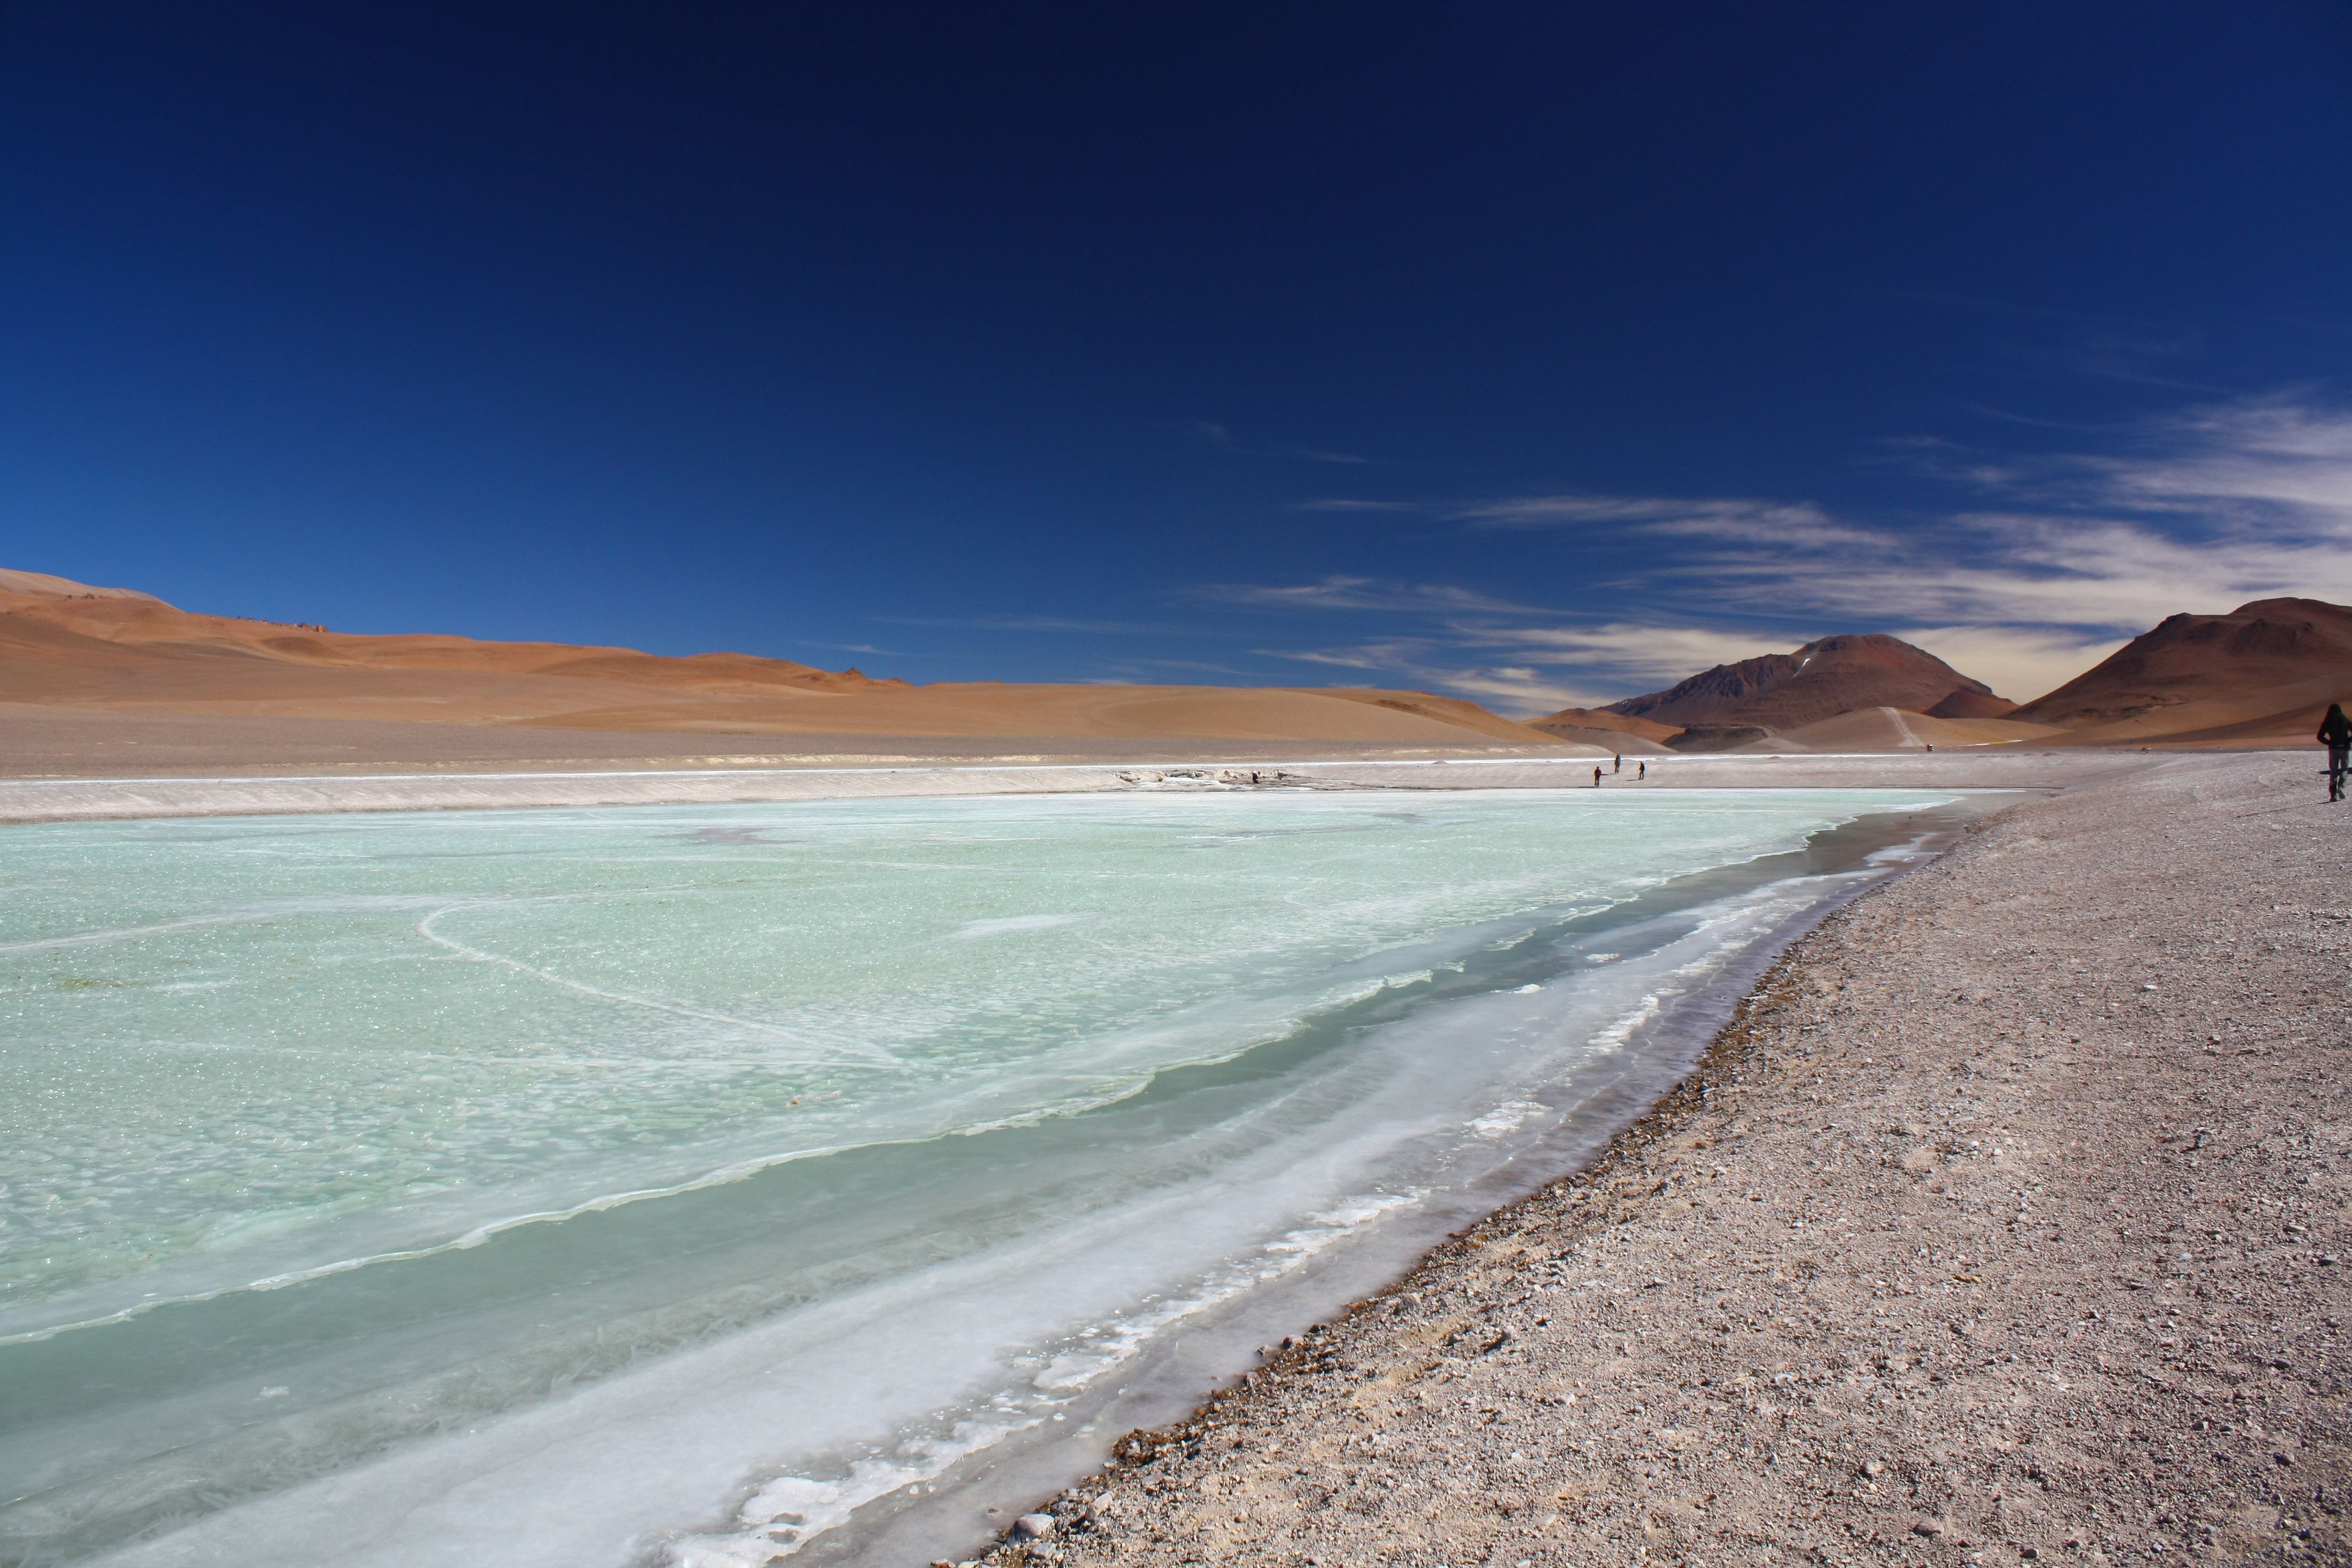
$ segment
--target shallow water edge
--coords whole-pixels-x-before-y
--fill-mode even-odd
[[[1821,895],[1744,947],[1703,986],[1673,1001],[1630,1035],[1620,1072],[1587,1091],[1548,1136],[1477,1178],[1393,1215],[1303,1266],[1201,1314],[1136,1357],[1115,1385],[1088,1390],[1063,1407],[1066,1420],[1018,1432],[949,1467],[925,1485],[896,1489],[854,1510],[845,1521],[805,1541],[783,1561],[836,1568],[899,1568],[909,1563],[971,1560],[985,1552],[1020,1514],[1101,1467],[1125,1435],[1201,1417],[1210,1398],[1261,1364],[1264,1351],[1381,1293],[1405,1278],[1450,1237],[1591,1164],[1683,1082],[1733,1019],[1740,1004],[1796,942],[1840,908],[1945,853],[1976,820],[2014,803],[2014,794],[1972,791],[1934,809],[1867,816],[1814,835],[1802,850],[1678,879],[1600,917],[1615,924],[1672,917],[1740,882],[1751,887],[1826,878]],[[677,1560],[658,1548],[635,1560],[646,1568]]]
[[[1337,1000],[1238,1049],[1170,1053],[1113,1101],[844,1151],[553,1223],[502,1229],[488,1245],[339,1272],[290,1289],[238,1292],[71,1334],[16,1364],[20,1474],[34,1484],[3,1531],[45,1563],[127,1545],[125,1563],[427,1563],[439,1552],[502,1540],[549,1568],[633,1562],[716,1568],[770,1561],[922,1561],[982,1542],[1024,1504],[1092,1468],[1118,1432],[1169,1420],[1256,1360],[1254,1350],[1392,1281],[1446,1232],[1580,1164],[1678,1078],[1750,976],[1828,910],[1937,847],[1959,820],[1995,803],[1939,791],[1858,800],[1769,842],[1769,854],[1645,883],[1601,905],[1580,899],[1379,952],[1315,982]],[[1477,795],[1428,820],[1423,791],[1297,802],[1350,829],[1259,822],[1246,849],[1291,889],[1302,845],[1310,867],[1397,861],[1398,847],[1475,820]],[[768,841],[729,819],[636,824],[662,861]],[[1215,925],[1225,948],[1259,955],[1301,938],[1295,892]],[[1239,793],[1181,804],[1181,825],[1222,845],[1268,809]],[[1381,874],[1401,888],[1473,876],[1461,847]],[[671,1501],[631,1521],[611,1501],[642,1472],[614,1466],[633,1453]],[[40,1482],[66,1455],[97,1484],[115,1445],[142,1470],[108,1488]],[[933,919],[949,954],[981,955],[961,905]],[[1041,916],[994,911],[982,924],[1034,941]],[[1168,946],[1163,893],[1144,901],[1155,959]],[[455,865],[436,839],[394,859]],[[1107,801],[1069,807],[1123,823],[1133,809]],[[1612,797],[1575,791],[1557,803],[1582,811]],[[955,971],[947,990],[969,1002],[975,975]],[[431,1510],[435,1534],[420,1542],[406,1521]],[[506,971],[478,963],[446,975],[497,978]],[[701,930],[670,915],[663,941]]]

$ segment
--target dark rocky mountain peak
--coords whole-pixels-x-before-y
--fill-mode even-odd
[[[1923,711],[1964,698],[2008,708],[1983,683],[1967,677],[1923,649],[1885,634],[1846,634],[1817,639],[1789,654],[1775,654],[1716,667],[1665,690],[1612,703],[1606,711],[1677,726],[1757,725],[1775,730],[1790,729],[1859,710],[1883,706]]]

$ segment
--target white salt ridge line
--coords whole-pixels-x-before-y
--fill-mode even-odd
[[[835,1045],[812,1040],[804,1033],[773,1023],[747,1019],[658,999],[604,990],[500,954],[487,952],[445,937],[431,930],[434,921],[462,910],[498,906],[494,901],[476,901],[443,907],[421,921],[416,929],[426,940],[471,960],[502,965],[549,983],[593,997],[701,1021],[712,1022],[771,1035],[820,1054],[790,1065],[847,1067],[895,1071],[910,1070],[904,1062],[878,1046],[854,1042]],[[844,1052],[852,1050],[869,1058],[864,1062],[853,1059]]]
[[[827,1483],[799,1477],[779,1477],[743,1506],[740,1516],[753,1530],[745,1535],[702,1538],[672,1545],[670,1568],[751,1568],[796,1553],[822,1532],[847,1521],[856,1509],[895,1489],[929,1480],[971,1452],[1041,1424],[1044,1417],[1035,1417],[993,1429],[982,1441],[940,1448],[940,1462],[920,1468],[861,1461],[847,1482]],[[1265,1252],[1282,1259],[1275,1268],[1234,1269],[1223,1282],[1147,1313],[1092,1331],[1086,1338],[1111,1334],[1113,1344],[1090,1354],[1064,1354],[1037,1374],[1032,1386],[1046,1391],[1079,1390],[1140,1352],[1169,1326],[1291,1269],[1387,1213],[1424,1201],[1426,1188],[1353,1201],[1353,1206],[1308,1216],[1313,1223],[1265,1244]],[[1516,1101],[1467,1124],[1483,1137],[1503,1137],[1545,1114],[1565,1117],[1576,1108],[1559,1110],[1534,1101]],[[1648,994],[1638,1006],[1593,1037],[1611,1043],[1593,1054],[1608,1054],[1663,1009],[1658,995]],[[1681,941],[1723,924],[1748,921],[1790,901],[1784,894],[1706,920]],[[1719,968],[1729,953],[1717,950],[1673,970],[1674,978],[1694,975]],[[768,1531],[787,1511],[800,1516],[793,1542],[778,1542]],[[1761,932],[1753,932],[1732,944],[1743,949]],[[814,1503],[814,1510],[792,1507],[796,1500]],[[1495,994],[1521,994],[1538,985]]]
[[[1262,1258],[1213,1270],[1200,1288],[1149,1310],[1082,1330],[1071,1338],[1100,1346],[1088,1355],[1065,1354],[1031,1380],[1031,1389],[1062,1395],[1019,1409],[1018,1418],[1000,1423],[957,1422],[952,1441],[924,1440],[909,1446],[919,1458],[913,1464],[860,1459],[845,1480],[828,1482],[793,1475],[775,1476],[740,1507],[738,1517],[749,1529],[742,1533],[698,1536],[667,1544],[668,1568],[752,1568],[795,1554],[824,1532],[847,1521],[857,1508],[891,1492],[932,1480],[968,1456],[1042,1425],[1082,1389],[1142,1352],[1169,1327],[1295,1269],[1326,1248],[1360,1232],[1386,1215],[1425,1200],[1428,1188],[1402,1193],[1360,1196],[1307,1217],[1310,1223],[1264,1245]],[[994,1396],[993,1409],[1021,1396],[1009,1391]],[[774,1533],[781,1520],[793,1538],[781,1542]]]
[[[705,1536],[671,1544],[668,1568],[751,1568],[796,1553],[822,1533],[847,1521],[856,1509],[894,1490],[932,1479],[964,1456],[1042,1424],[1044,1415],[993,1428],[982,1441],[938,1447],[939,1462],[916,1467],[862,1460],[845,1482],[824,1482],[795,1476],[778,1477],[742,1506],[740,1517],[751,1530],[735,1536]],[[1141,1351],[1166,1327],[1297,1266],[1384,1214],[1424,1201],[1427,1188],[1352,1201],[1352,1206],[1308,1216],[1314,1223],[1265,1244],[1264,1251],[1283,1260],[1274,1268],[1231,1269],[1221,1283],[1149,1312],[1088,1331],[1080,1338],[1114,1337],[1108,1353],[1064,1354],[1032,1379],[1035,1389],[1076,1391]],[[1751,928],[1670,971],[1668,979],[1691,978],[1713,973],[1773,930],[1778,913],[1792,906],[1817,903],[1829,885],[1855,879],[1853,873],[1779,883],[1738,906],[1706,919],[1678,941],[1685,942],[1723,925],[1744,924]],[[1484,1136],[1503,1137],[1544,1114],[1564,1119],[1584,1102],[1558,1110],[1532,1101],[1516,1101],[1467,1125]],[[1660,996],[1654,994],[1594,1036],[1595,1056],[1611,1054],[1664,1010]],[[786,1512],[799,1516],[791,1542],[781,1542],[769,1532]]]
[[[893,1467],[861,1461],[846,1483],[825,1483],[799,1477],[778,1477],[740,1510],[751,1532],[733,1538],[703,1538],[674,1547],[670,1568],[749,1568],[792,1554],[876,1498],[935,1478],[969,1453],[1043,1423],[1043,1416],[992,1431],[983,1444],[960,1445],[932,1467]],[[1358,1200],[1353,1207],[1310,1215],[1313,1224],[1265,1243],[1265,1252],[1283,1259],[1276,1268],[1236,1270],[1220,1285],[1111,1327],[1116,1340],[1108,1352],[1061,1356],[1032,1380],[1037,1389],[1080,1389],[1148,1347],[1166,1327],[1287,1271],[1389,1212],[1423,1201],[1428,1189]],[[1502,1138],[1546,1113],[1563,1118],[1574,1111],[1517,1100],[1466,1125],[1485,1138]],[[1637,1007],[1595,1035],[1595,1041],[1610,1041],[1595,1057],[1612,1051],[1663,1010],[1657,994],[1645,994]],[[1682,942],[1717,926],[1751,920],[1790,900],[1780,895],[1705,921]],[[1715,950],[1669,972],[1675,979],[1708,973],[1727,963],[1727,950]],[[785,1510],[803,1516],[793,1542],[778,1542],[766,1532]],[[792,1500],[817,1500],[818,1512],[794,1509]],[[1726,945],[1747,948],[1762,931]],[[1495,994],[1524,994],[1536,985]]]
[[[1716,927],[1733,922],[1753,923],[1784,910],[1819,903],[1831,885],[1852,882],[1867,873],[1847,873],[1796,879],[1760,890],[1765,895],[1740,908],[1706,917],[1681,941],[1686,941]],[[1593,1036],[1598,1055],[1611,1054],[1627,1045],[1635,1032],[1661,1016],[1665,1004],[1660,993],[1644,994],[1638,1005]],[[1743,952],[1772,928],[1769,922],[1742,937],[1722,941],[1690,962],[1669,972],[1667,980],[1692,979],[1719,972],[1737,952]]]
[[[1507,1103],[1466,1123],[1468,1129],[1481,1137],[1499,1138],[1517,1130],[1534,1118],[1551,1109],[1532,1100],[1519,1100]]]
[[[1634,1031],[1660,1015],[1663,1005],[1659,994],[1650,994],[1643,996],[1638,1005],[1593,1037],[1595,1045],[1605,1052],[1622,1048]]]

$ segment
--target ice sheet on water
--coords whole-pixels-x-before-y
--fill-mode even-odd
[[[121,1558],[158,1565],[218,1547],[254,1565],[422,1564],[487,1553],[516,1565],[583,1562],[627,1536],[707,1568],[799,1550],[825,1520],[1059,1415],[1183,1323],[1217,1312],[1509,1160],[1620,1073],[1646,1022],[1822,889],[1771,884],[1650,926],[1611,927],[1612,963],[1586,965],[1583,947],[1515,939],[1675,872],[1763,854],[1875,800],[1775,797],[1760,815],[1710,801],[1693,824],[1655,809],[1603,817],[1567,801],[1451,799],[1442,840],[1423,821],[1320,836],[1269,831],[1239,848],[1377,840],[1378,855],[1290,852],[1200,869],[1200,821],[1332,801],[1240,795],[1114,803],[1098,816],[1020,801],[874,827],[874,814],[793,825],[794,862],[757,834],[722,833],[688,848],[718,858],[656,890],[566,886],[651,839],[678,852],[679,813],[621,835],[550,813],[501,875],[540,891],[440,889],[435,909],[523,911],[480,951],[608,993],[783,1028],[870,998],[880,1017],[852,1037],[912,1065],[907,1073],[838,1075],[766,1100],[735,1084],[770,1152],[801,1109],[840,1113],[816,1149],[862,1147],[856,1180],[818,1174],[791,1205],[746,1209],[742,1255],[764,1270],[705,1298],[687,1276],[636,1330],[606,1296],[639,1308],[668,1266],[595,1284],[552,1273],[522,1317],[572,1315],[613,1359],[606,1372],[467,1406],[491,1372],[529,1391],[544,1348],[525,1342],[506,1372],[482,1350],[487,1317],[456,1319],[394,1358],[346,1404],[322,1413],[314,1388],[335,1366],[273,1369],[268,1416],[254,1415],[255,1375],[235,1388],[238,1442],[208,1447],[207,1492],[250,1500]],[[595,1034],[604,1080],[535,1101],[541,1127],[577,1129],[597,1115],[679,1114],[671,1077],[761,1047],[759,1037],[536,981],[528,1004]],[[443,1005],[446,1031],[399,1085],[523,1086],[540,1060],[483,1033],[449,995],[513,1007],[519,968],[401,952],[378,962]],[[1346,1005],[1354,1021],[1184,1079],[1183,1092],[1130,1093],[1171,1063],[1218,1061]],[[694,944],[743,934],[697,908],[706,897],[740,899],[793,940],[740,942],[728,963],[706,963]],[[478,1168],[474,1142],[450,1141],[459,1195],[499,1219],[530,1183]],[[856,888],[886,901],[887,961],[861,972],[877,941],[833,940]],[[691,1170],[728,1146],[710,1121],[681,1114],[657,1153]],[[634,1138],[551,1163],[558,1175],[635,1173],[649,1163]],[[1003,917],[942,903],[936,887],[981,868],[1017,907]],[[886,1142],[891,1128],[969,1128],[976,1120],[1021,1131],[1014,1159],[977,1158],[1008,1133]],[[1085,910],[1097,919],[943,942],[971,921]],[[275,1204],[261,1215],[296,1245],[347,1224]],[[488,1130],[512,1131],[530,1100],[479,1094]],[[389,928],[324,938],[356,953],[410,939]],[[291,1045],[342,1070],[366,1059],[310,1036]],[[810,1219],[818,1193],[836,1194],[835,1252]],[[580,1231],[582,1268],[605,1268],[605,1233]],[[939,1016],[962,986],[1001,1011]],[[672,1225],[673,1199],[608,1210]],[[385,1110],[360,1098],[347,1148]],[[765,955],[782,973],[745,978],[730,966]],[[158,1466],[188,1450],[158,1427]],[[1035,1029],[1029,1007],[1061,1010],[1055,1029]]]
[[[1063,797],[233,821],[65,825],[12,829],[12,896],[0,910],[0,985],[21,1021],[0,1048],[0,1166],[25,1242],[0,1263],[0,1334],[387,1255],[476,1241],[502,1226],[856,1143],[929,1137],[1100,1103],[1178,1062],[1214,1059],[1455,957],[1467,931],[1495,942],[1549,909],[1626,897],[1671,875],[1789,847],[1864,803],[1835,793],[1678,800],[1498,792],[1448,797],[1444,814],[1402,811],[1385,796]]]

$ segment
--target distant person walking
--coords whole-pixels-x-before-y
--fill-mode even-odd
[[[2326,746],[2328,752],[2329,801],[2336,802],[2344,800],[2347,770],[2352,768],[2352,720],[2347,718],[2340,702],[2330,706],[2316,732],[2316,740]]]
[[[1602,771],[1597,764],[1593,771],[1593,787],[1597,789],[1601,787],[1602,779]]]
[[[1611,773],[1614,774],[1622,772],[1622,758],[1621,753],[1614,756]]]
[[[1637,782],[1644,781],[1646,777],[1646,760],[1638,763]]]

